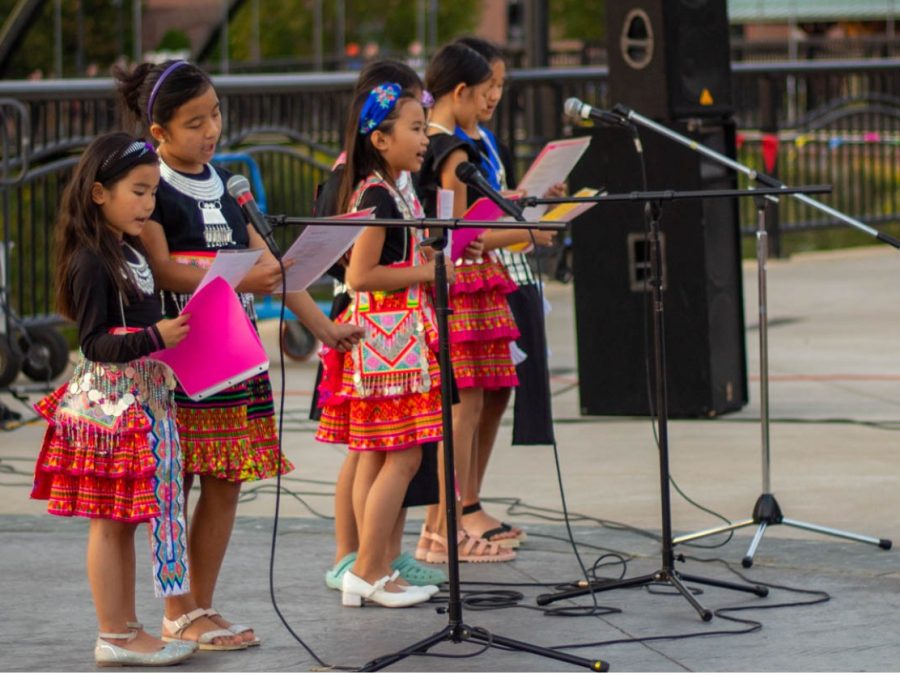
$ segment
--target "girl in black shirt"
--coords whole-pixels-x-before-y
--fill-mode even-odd
[[[164,365],[148,358],[153,352],[179,343],[188,332],[188,316],[163,320],[155,297],[153,277],[137,239],[154,206],[159,176],[158,161],[153,148],[125,133],[102,135],[87,148],[62,198],[57,236],[57,303],[60,313],[76,321],[82,355],[69,382],[35,406],[50,423],[37,464],[32,498],[49,500],[48,511],[56,515],[89,517],[87,570],[100,630],[95,649],[95,661],[104,666],[138,665],[157,666],[178,663],[193,654],[192,646],[181,643],[165,643],[143,631],[134,611],[134,534],[138,523],[149,522],[156,596],[172,597],[187,592],[188,584],[180,454],[175,418],[172,372]]]

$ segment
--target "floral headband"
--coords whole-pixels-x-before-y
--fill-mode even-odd
[[[396,83],[386,83],[377,86],[370,91],[360,113],[359,124],[359,133],[365,136],[377,128],[388,116],[396,105],[402,90],[400,85]]]
[[[101,165],[96,178],[97,182],[105,183],[122,174],[137,164],[148,152],[155,155],[155,150],[151,144],[140,140],[136,140],[131,142],[121,150],[108,156]]]

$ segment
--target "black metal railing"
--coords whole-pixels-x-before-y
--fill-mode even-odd
[[[733,65],[734,114],[740,135],[739,161],[763,170],[763,145],[778,140],[778,176],[788,184],[834,183],[836,193],[824,201],[869,224],[900,222],[896,185],[900,167],[898,116],[900,96],[900,58],[872,61],[828,61],[752,64],[739,62]],[[27,82],[0,81],[0,100],[14,100],[27,121],[7,119],[4,126],[8,149],[0,160],[0,202],[4,242],[15,244],[9,261],[9,295],[21,315],[41,315],[51,311],[49,292],[49,238],[58,199],[79,150],[97,134],[120,127],[112,80],[104,79]],[[215,77],[215,86],[222,102],[225,132],[219,147],[251,153],[261,166],[269,198],[270,213],[309,214],[316,183],[321,182],[339,147],[356,73],[329,73],[313,75],[256,75]],[[545,141],[571,134],[571,123],[561,114],[564,101],[572,95],[599,107],[610,107],[605,66],[510,71],[508,90],[495,121],[500,136],[513,150],[519,177]],[[834,224],[803,205],[786,202],[781,211],[781,229],[786,232],[824,228]],[[742,223],[752,228],[754,213],[742,213]]]

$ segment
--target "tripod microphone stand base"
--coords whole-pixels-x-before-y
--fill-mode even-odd
[[[874,545],[889,551],[892,547],[892,540],[862,535],[800,521],[784,517],[774,494],[765,493],[760,495],[754,507],[752,518],[678,537],[673,538],[674,545],[691,541],[713,535],[732,531],[754,525],[758,526],[747,552],[742,561],[742,567],[751,568],[756,551],[767,528],[772,525],[784,525],[817,533],[847,539],[852,541]]]
[[[469,626],[465,624],[447,626],[433,635],[405,648],[399,652],[374,659],[360,668],[360,672],[376,672],[405,658],[426,653],[430,648],[444,641],[456,643],[469,642],[484,646],[526,652],[546,657],[584,667],[595,672],[609,672],[609,664],[601,660],[591,660],[526,643],[491,633],[482,628]]]

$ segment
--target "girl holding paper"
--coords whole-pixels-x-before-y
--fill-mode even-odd
[[[459,389],[460,402],[453,407],[453,440],[457,483],[464,494],[468,489],[485,391],[515,386],[517,379],[508,344],[519,335],[505,296],[516,288],[504,267],[489,253],[482,255],[480,251],[470,258],[456,261],[456,281],[451,287],[450,345],[454,376]],[[436,100],[429,121],[430,146],[420,176],[420,187],[427,214],[436,215],[438,190],[453,191],[453,217],[461,217],[477,195],[456,177],[456,168],[464,161],[479,162],[477,149],[453,133],[458,126],[467,127],[477,123],[479,113],[486,106],[492,71],[488,64],[477,52],[462,44],[449,44],[436,53],[426,71],[426,86]],[[516,553],[507,547],[518,543],[510,533],[500,533],[491,542],[455,524],[444,523],[444,507],[430,507],[416,556],[429,562],[446,562],[446,532],[451,532],[460,539],[460,560],[468,562],[501,562],[513,559]]]
[[[154,207],[159,175],[158,161],[152,146],[125,133],[101,135],[87,147],[61,200],[56,237],[56,296],[58,312],[77,322],[81,354],[70,381],[34,406],[49,423],[36,467],[32,498],[49,500],[48,511],[56,515],[89,517],[87,571],[100,630],[94,652],[98,666],[160,666],[178,663],[193,654],[193,645],[166,643],[146,633],[136,618],[134,536],[138,523],[149,522],[156,596],[176,597],[189,591],[180,457],[170,369],[147,357],[161,348],[178,344],[189,331],[188,316],[163,320],[154,291],[154,281],[138,238]]]
[[[261,237],[247,222],[238,204],[224,189],[229,173],[210,165],[223,125],[218,97],[208,76],[199,68],[182,60],[157,64],[142,63],[131,72],[115,70],[125,110],[159,145],[161,179],[156,207],[141,236],[159,286],[165,290],[163,312],[175,316],[193,292],[219,249],[267,248]],[[231,534],[242,482],[267,478],[294,469],[278,448],[270,381],[267,372],[197,403],[176,390],[178,421],[184,455],[185,490],[188,495],[195,476],[199,476],[201,491],[189,528],[189,552],[192,569],[192,594],[167,601],[163,624],[165,636],[200,641],[213,629],[230,629],[241,647],[260,644],[252,628],[229,622],[211,607],[215,586]],[[306,292],[287,294],[286,303],[323,343],[347,350],[361,331],[331,323]],[[238,287],[247,314],[254,320],[253,293],[270,293],[280,286],[280,267],[267,250]],[[217,645],[232,644],[230,639],[215,639]]]
[[[514,410],[513,445],[550,444],[554,442],[542,297],[525,252],[531,245],[550,246],[553,241],[553,231],[524,230],[498,230],[484,234],[484,249],[494,251],[518,287],[507,299],[521,334],[515,343],[525,358],[515,366],[519,381]],[[501,49],[481,38],[467,37],[457,41],[477,51],[489,64],[492,72],[491,86],[487,94],[487,105],[468,126],[457,126],[455,134],[477,149],[480,167],[492,186],[499,191],[508,191],[514,184],[510,153],[483,124],[491,119],[502,97],[506,76],[506,68]],[[500,388],[485,392],[482,412],[469,480],[465,482],[462,497],[462,524],[468,530],[490,539],[507,532],[521,541],[525,539],[525,532],[501,522],[481,509],[479,494],[501,419],[510,399],[512,388]],[[561,183],[551,187],[546,196],[553,197],[566,195],[566,186]]]
[[[338,318],[339,323],[364,327],[365,338],[346,355],[323,349],[323,379],[319,390],[322,415],[316,438],[323,442],[347,444],[351,452],[360,454],[353,479],[353,505],[359,532],[359,548],[354,562],[341,576],[342,601],[345,606],[360,606],[367,600],[388,607],[408,607],[428,600],[438,587],[406,585],[391,566],[393,534],[399,522],[405,493],[420,464],[423,444],[436,442],[442,439],[440,377],[435,351],[437,336],[432,304],[424,286],[434,280],[434,262],[427,259],[421,247],[421,235],[411,228],[366,227],[351,251],[346,280],[351,297],[350,305]],[[424,217],[422,208],[408,181],[398,184],[404,173],[419,170],[428,144],[421,96],[390,81],[355,96],[346,130],[346,161],[338,193],[338,211],[343,212],[374,208],[376,218],[411,219]]]

